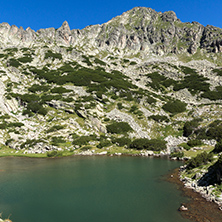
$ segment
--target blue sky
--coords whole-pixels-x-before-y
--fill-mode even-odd
[[[101,24],[126,11],[138,6],[149,7],[159,12],[163,12],[172,10],[176,13],[178,18],[183,22],[189,22],[196,21],[204,25],[210,24],[222,28],[222,0],[189,0],[185,1],[175,0],[111,0],[77,0],[79,1],[71,0],[64,0],[60,1],[56,0],[13,0],[1,0],[0,3],[1,10],[0,17],[0,22],[6,22],[11,25],[22,26],[24,29],[30,27],[36,31],[41,28],[45,28],[52,27],[59,28],[65,20],[69,23],[71,29],[75,29],[77,28],[82,29],[88,25]]]

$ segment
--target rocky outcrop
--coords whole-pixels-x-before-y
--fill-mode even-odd
[[[107,133],[106,126],[102,124],[100,120],[98,118],[90,117],[89,118],[90,122],[91,120],[91,125],[101,132],[103,133]]]
[[[149,129],[144,129],[137,123],[136,122],[132,116],[122,112],[116,109],[113,109],[112,111],[107,114],[107,117],[114,120],[118,122],[127,122],[131,127],[134,131],[135,132],[131,133],[131,137],[144,138],[150,138],[149,133]]]

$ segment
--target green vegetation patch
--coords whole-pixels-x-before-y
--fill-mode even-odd
[[[218,76],[222,76],[222,68],[218,69],[213,69],[212,71],[218,75]]]
[[[118,104],[117,102],[117,106],[119,110],[123,109],[125,107],[122,105],[123,104],[119,102]]]
[[[147,96],[146,101],[147,103],[152,104],[156,103],[157,100],[150,96]]]
[[[170,157],[183,158],[184,156],[184,152],[174,152],[170,154]]]
[[[0,54],[0,58],[7,58],[8,55],[2,54]]]
[[[101,60],[97,58],[95,58],[94,61],[95,63],[101,65],[105,66],[107,64]]]
[[[129,147],[135,149],[140,150],[144,149],[148,150],[159,151],[166,149],[166,141],[157,139],[151,139],[151,140],[144,138],[139,138],[141,139],[136,139],[131,143]]]
[[[98,145],[97,144],[97,148],[102,149],[100,148],[108,147],[112,145],[112,142],[111,141],[104,138],[105,139],[100,139],[100,141]]]
[[[33,84],[28,90],[33,93],[40,92],[46,92],[50,90],[48,89],[52,88],[48,85],[45,85]]]
[[[191,147],[200,146],[203,144],[201,140],[195,139],[191,140],[190,139],[187,143],[187,145]]]
[[[180,113],[186,111],[186,103],[182,102],[178,100],[174,100],[176,101],[170,101],[165,104],[165,106],[164,104],[162,108],[166,111],[171,113],[174,114]]]
[[[52,93],[56,93],[61,94],[71,92],[72,90],[67,89],[63,87],[55,87],[52,89],[51,90]]]
[[[138,64],[134,61],[130,62],[130,65],[134,65]]]
[[[213,159],[213,154],[211,153],[204,152],[197,155],[197,156],[190,159],[187,163],[187,169],[189,170],[200,166],[203,165],[207,164],[207,163],[212,161]]]
[[[131,143],[131,139],[130,139],[126,137],[117,138],[113,137],[115,138],[112,138],[112,143],[117,145],[118,146],[123,147],[121,146],[125,146],[129,147],[130,143]]]
[[[43,105],[35,101],[28,103],[27,108],[26,106],[27,110],[33,111],[32,112],[40,114],[44,116],[47,114],[47,110],[42,106]]]
[[[209,79],[197,74],[196,70],[189,68],[190,67],[181,66],[181,71],[185,73],[186,74],[183,80],[182,80],[178,82],[174,85],[174,90],[176,91],[187,88],[193,95],[198,92],[202,91],[205,92],[209,91],[210,84],[205,81],[209,80]]]
[[[4,49],[4,53],[5,52],[9,55],[13,56],[14,54],[14,53],[18,52],[18,48],[6,48],[8,49]]]
[[[74,139],[72,143],[74,145],[80,145],[78,146],[86,145],[90,142],[88,141],[94,141],[96,140],[96,136],[94,135],[86,136],[82,136],[78,137],[75,133],[73,136],[73,140]]]
[[[217,143],[215,146],[214,150],[211,152],[215,153],[219,153],[222,152],[222,140],[221,140],[218,142]]]
[[[46,131],[46,133],[49,133],[57,131],[65,128],[64,126],[60,125],[55,125],[53,126]]]
[[[133,105],[133,107],[132,105],[129,111],[129,112],[134,114],[140,117],[144,114],[143,113],[142,111],[138,109],[137,105]]]
[[[18,68],[21,64],[19,61],[13,58],[11,58],[10,60],[9,58],[8,64],[11,66]]]
[[[61,136],[55,136],[51,138],[51,141],[52,145],[57,146],[58,146],[62,143],[66,143],[66,139],[65,141],[64,138]]]
[[[209,123],[209,128],[207,129],[206,134],[209,139],[214,139],[218,141],[220,141],[222,138],[222,121],[220,120],[215,120],[215,121],[210,124]]]
[[[193,119],[192,121],[188,121],[184,124],[183,129],[183,136],[187,137],[194,133],[198,128],[198,127],[200,123],[201,119]]]
[[[7,96],[10,96],[16,98],[16,99],[21,101],[23,106],[26,108],[23,113],[24,115],[27,114],[30,116],[32,115],[32,111],[34,113],[42,114],[40,115],[46,115],[48,111],[47,110],[43,105],[48,101],[55,100],[60,100],[62,99],[62,95],[51,95],[46,92],[40,95],[29,93],[31,94],[25,93],[27,94],[17,94],[11,93]],[[38,85],[34,85],[28,89],[30,90],[28,91],[37,92],[40,90],[43,91],[48,91],[49,87],[47,85],[43,86]]]
[[[62,55],[59,53],[55,53],[50,50],[49,51],[45,53],[45,57],[44,58],[46,59],[51,58],[53,60],[57,59],[61,60],[62,59]]]
[[[88,66],[92,66],[92,64],[90,60],[87,56],[83,55],[82,56],[84,60],[82,61],[88,65]]]
[[[19,58],[18,57],[18,61],[22,63],[29,63],[33,61],[33,58],[28,56],[23,57]]]
[[[111,124],[106,126],[107,130],[108,133],[117,134],[123,134],[133,130],[127,122],[115,122]]]
[[[210,91],[210,90],[206,91],[200,95],[202,96],[200,97],[206,98],[212,100],[222,100],[222,86],[217,86],[214,91]]]
[[[47,157],[59,157],[63,156],[63,152],[62,151],[58,151],[54,150],[55,151],[51,151],[47,152]]]
[[[30,70],[35,76],[36,78],[43,79],[47,80],[48,83],[53,83],[61,85],[68,83],[72,83],[77,86],[85,86],[88,88],[87,92],[100,92],[100,94],[104,94],[110,89],[127,93],[127,91],[130,95],[130,89],[138,88],[130,82],[128,80],[123,74],[117,71],[113,71],[112,73],[108,73],[98,68],[96,69],[91,69],[83,67],[78,67],[78,69],[74,68],[68,71],[68,73],[66,69],[66,73],[64,76],[64,70],[59,69],[55,70],[49,70],[46,66],[41,70],[34,68],[36,67],[31,67]]]
[[[152,119],[157,122],[169,122],[169,118],[166,116],[156,115],[152,115],[148,117],[148,119]]]
[[[216,120],[204,127],[200,127],[200,123],[201,119],[194,119],[194,120],[186,122],[184,125],[183,130],[183,135],[187,137],[194,138],[199,139],[197,140],[206,139],[214,139],[218,141],[220,141],[222,138],[222,121],[220,120]]]
[[[172,79],[166,78],[165,76],[161,75],[157,72],[155,72],[145,75],[150,78],[153,81],[145,86],[149,86],[156,90],[163,89],[176,84],[176,81]]]
[[[7,123],[9,122],[4,122],[0,124],[0,129],[5,129],[13,127],[20,127],[24,126],[24,124],[19,122],[13,122]]]
[[[40,139],[36,140],[38,139],[27,139],[25,142],[20,145],[20,148],[23,149],[27,147],[32,147],[38,143],[42,142],[44,141]]]

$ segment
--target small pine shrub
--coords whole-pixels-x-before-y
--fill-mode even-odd
[[[186,103],[182,102],[178,100],[174,100],[176,101],[170,101],[165,104],[162,108],[166,111],[171,113],[174,114],[180,113],[186,111]]]
[[[10,66],[12,66],[18,68],[21,64],[19,61],[13,58],[11,58],[8,62]]]
[[[45,116],[47,114],[47,110],[40,104],[36,102],[30,102],[29,104],[28,102],[27,109],[35,113],[41,114],[41,115]]]
[[[123,109],[124,108],[122,104],[123,103],[117,103],[117,106],[119,110]]]
[[[156,99],[152,98],[154,97],[148,96],[147,95],[146,101],[147,103],[152,104],[156,103]]]
[[[135,105],[133,105],[133,107],[132,105],[129,111],[129,112],[133,113],[138,110],[138,107]]]
[[[201,146],[202,145],[202,141],[197,139],[193,140],[189,140],[187,143],[188,146],[192,147],[197,146]]]
[[[100,141],[100,142],[97,146],[97,148],[101,149],[102,148],[111,146],[112,144],[109,140],[103,139],[101,140]]]
[[[130,148],[133,148],[139,150],[145,149],[149,150],[158,151],[166,149],[166,141],[157,139],[152,139],[150,140],[145,138],[141,138],[139,139],[135,139],[132,143],[131,141]]]
[[[113,123],[107,126],[106,129],[107,127],[107,131],[108,133],[117,134],[121,134],[126,133],[133,130],[127,122],[117,122]]]
[[[205,91],[205,92],[201,94],[201,97],[210,99],[211,100],[215,100],[213,101],[218,100],[222,100],[222,86],[217,86],[214,91],[209,91],[211,90]]]
[[[184,156],[184,152],[174,152],[170,154],[170,157],[183,158]]]
[[[218,141],[220,141],[222,138],[222,121],[218,120],[215,121],[209,125],[209,127],[207,131],[206,130],[206,135],[207,135],[209,139],[214,139]]]
[[[59,94],[71,92],[72,90],[67,89],[63,87],[53,87],[55,88],[51,89],[51,92],[54,93],[58,93]]]
[[[215,146],[214,150],[211,152],[215,153],[219,153],[222,152],[222,140],[221,140],[218,142],[217,143]]]
[[[152,119],[157,122],[165,122],[163,121],[168,122],[169,122],[169,120],[167,116],[156,115],[152,115],[148,117],[148,119]]]
[[[129,63],[131,64],[129,65],[136,65],[137,63],[133,61]]]
[[[95,58],[94,61],[96,63],[100,65],[101,65],[105,66],[106,64],[106,63],[97,58]]]
[[[183,143],[179,145],[181,146],[181,147],[188,151],[189,150],[192,148],[186,143]]]
[[[198,119],[193,119],[192,121],[188,121],[184,124],[183,129],[183,136],[187,137],[193,134],[196,129],[198,128],[199,124],[199,122],[202,120]]]
[[[31,57],[25,56],[27,57],[24,57],[18,58],[18,61],[22,63],[29,63],[33,61],[33,58]]]
[[[112,143],[116,144],[116,145],[121,147],[126,145],[128,147],[130,145],[131,141],[132,140],[126,137],[122,137],[120,138],[114,138],[112,139]]]
[[[82,151],[86,151],[92,149],[92,146],[88,145],[81,148]]]
[[[24,124],[19,122],[14,122],[12,123],[8,123],[8,127],[20,127],[24,126]]]
[[[38,143],[43,142],[42,140],[31,139],[27,139],[25,142],[20,145],[21,150],[22,149],[26,147],[26,146],[31,147],[32,147]]]
[[[60,137],[52,137],[51,139],[52,145],[58,146],[58,145],[62,143],[66,143],[66,142],[63,137],[59,136]]]
[[[86,145],[90,142],[88,141],[92,141],[96,139],[94,135],[90,136],[82,136],[75,138],[73,142],[71,143],[74,145],[81,145],[79,146],[83,145]]]
[[[213,69],[212,71],[217,74],[217,75],[222,76],[222,69]]]

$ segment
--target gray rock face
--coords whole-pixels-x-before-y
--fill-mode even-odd
[[[60,28],[56,30],[53,28],[41,29],[36,32],[29,28],[25,30],[14,25],[10,26],[9,24],[5,23],[0,24],[0,42],[4,44],[9,43],[13,46],[18,45],[24,45],[33,44],[37,45],[43,42],[52,44],[54,42],[62,45],[83,46],[87,49],[88,48],[103,49],[111,51],[117,48],[124,50],[129,53],[133,50],[134,52],[143,51],[160,55],[171,53],[178,54],[176,53],[187,52],[191,54],[196,53],[198,48],[199,48],[208,52],[222,52],[222,29],[214,27],[209,25],[205,27],[196,22],[188,23],[182,23],[177,17],[175,13],[171,11],[162,13],[145,7],[136,7],[131,10],[126,12],[121,15],[116,17],[104,24],[88,26],[82,30],[71,30],[67,22],[65,21]]]

